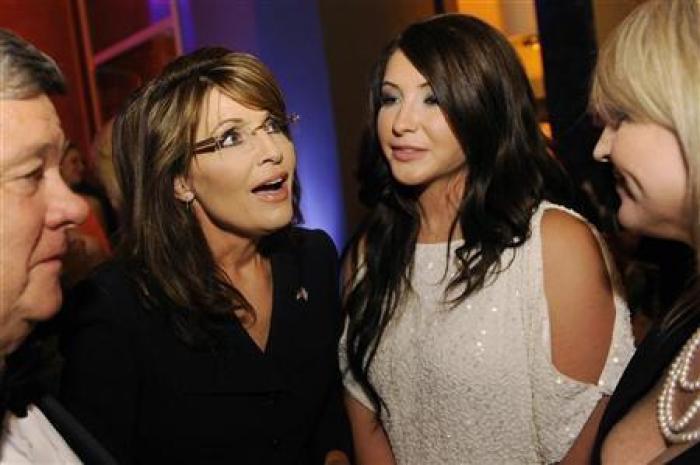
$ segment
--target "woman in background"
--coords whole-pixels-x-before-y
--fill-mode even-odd
[[[114,122],[114,117],[105,122],[94,137],[90,152],[92,165],[96,180],[102,187],[113,212],[118,212],[121,208],[121,197],[115,171],[112,152],[112,130]],[[115,224],[112,233],[116,232],[117,228],[117,221],[115,217]]]
[[[107,225],[106,214],[101,203],[101,199],[95,193],[95,188],[88,185],[85,180],[86,167],[81,153],[76,145],[71,141],[67,141],[63,153],[60,164],[60,172],[65,181],[73,190],[81,195],[90,206],[96,218],[103,230],[107,230]]]
[[[122,201],[122,244],[117,259],[97,271],[73,292],[64,341],[66,361],[61,393],[67,405],[123,463],[345,464],[349,435],[342,407],[340,375],[335,354],[340,330],[340,313],[337,291],[337,255],[327,234],[293,227],[300,217],[295,153],[282,94],[267,68],[256,57],[219,48],[205,48],[177,59],[137,94],[114,124],[114,155]]]
[[[679,241],[692,246],[697,253],[700,244],[699,197],[700,187],[700,6],[697,0],[652,0],[638,7],[618,28],[601,50],[595,73],[591,99],[592,108],[607,125],[594,151],[596,160],[611,163],[616,174],[617,188],[621,201],[617,217],[623,226],[638,233]],[[700,359],[696,356],[700,343],[700,287],[695,283],[660,325],[650,332],[631,361],[611,399],[600,426],[592,462],[620,465],[646,463],[700,464],[700,417],[697,410],[700,405]]]
[[[65,287],[69,288],[82,279],[93,269],[112,255],[112,248],[108,239],[105,212],[99,198],[94,193],[94,188],[88,188],[84,182],[85,172],[85,166],[80,152],[75,144],[69,141],[65,145],[59,167],[61,175],[66,183],[85,200],[89,207],[88,215],[85,221],[75,228],[69,230],[67,234],[69,239],[69,249],[64,261],[64,270],[62,276],[62,282]]]
[[[344,296],[349,321],[340,357],[346,367],[347,403],[359,464],[494,464],[585,463],[602,409],[633,350],[628,311],[614,287],[608,258],[594,230],[578,215],[560,205],[567,198],[568,182],[558,162],[549,155],[534,112],[532,92],[516,54],[502,35],[478,19],[463,15],[442,15],[412,25],[391,43],[379,60],[371,84],[369,137],[360,169],[361,197],[371,211],[348,251]]]

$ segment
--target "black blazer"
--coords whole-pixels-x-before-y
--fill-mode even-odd
[[[663,332],[656,328],[652,329],[637,349],[618,384],[607,406],[600,424],[599,429],[593,449],[591,463],[597,465],[601,463],[601,451],[604,440],[617,422],[621,420],[629,411],[648,391],[654,387],[658,380],[666,374],[666,370],[687,340],[700,325],[700,317],[695,316],[684,324],[667,332]],[[696,444],[668,463],[675,465],[695,465],[700,463],[700,444]]]
[[[342,390],[337,361],[337,343],[342,325],[337,285],[337,251],[324,232],[294,229],[292,242],[285,241],[270,254],[275,289],[268,346],[263,354],[235,317],[226,323],[226,338],[218,352],[193,350],[176,337],[163,311],[145,311],[124,266],[116,261],[103,267],[75,289],[66,308],[62,347],[66,362],[61,384],[61,397],[65,404],[122,463],[320,464],[329,449],[350,450],[350,434],[342,403]]]

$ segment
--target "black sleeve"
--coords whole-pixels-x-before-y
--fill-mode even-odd
[[[332,314],[332,330],[334,334],[333,359],[333,380],[329,387],[323,412],[320,418],[316,434],[316,455],[319,459],[318,463],[323,463],[326,454],[332,450],[339,450],[345,452],[350,459],[352,455],[352,439],[349,424],[343,402],[343,391],[342,380],[338,364],[337,347],[343,324],[339,291],[339,278],[338,271],[339,265],[337,252],[333,242],[327,234],[321,231],[317,231],[314,240],[316,253],[323,258],[315,272],[321,273],[328,289],[329,310]]]
[[[316,454],[319,459],[318,463],[322,464],[326,454],[332,450],[339,450],[345,453],[351,460],[353,456],[352,445],[352,438],[348,420],[344,406],[342,384],[339,370],[337,370],[337,375],[328,395],[324,410],[320,419],[316,435]]]
[[[128,291],[113,283],[100,283],[88,279],[76,287],[71,293],[67,301],[61,335],[61,348],[66,361],[61,379],[60,397],[66,407],[117,459],[119,463],[129,464],[134,462],[133,440],[136,429],[136,410],[138,386],[137,365],[134,331],[134,309],[127,306],[137,305],[135,296],[127,297]]]

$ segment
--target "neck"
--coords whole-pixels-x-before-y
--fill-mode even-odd
[[[223,229],[217,225],[213,224],[206,213],[197,210],[197,215],[203,232],[216,264],[223,269],[226,274],[233,280],[234,276],[240,275],[245,271],[257,266],[264,262],[264,258],[259,254],[259,246],[260,238],[245,237]]]
[[[258,241],[242,240],[239,238],[232,237],[225,241],[220,241],[214,244],[210,242],[210,246],[216,263],[231,277],[241,274],[245,270],[258,265],[264,260],[258,249]]]
[[[461,229],[458,224],[450,238],[450,229],[457,216],[464,191],[465,174],[462,172],[447,179],[433,181],[422,191],[418,198],[418,203],[420,214],[420,228],[417,241],[427,243],[444,242],[450,239],[458,239],[462,237]]]

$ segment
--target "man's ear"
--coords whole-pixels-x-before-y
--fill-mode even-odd
[[[179,200],[183,202],[188,203],[192,202],[195,198],[195,194],[191,187],[187,183],[185,179],[181,176],[179,176],[174,179],[174,191],[175,197]]]

